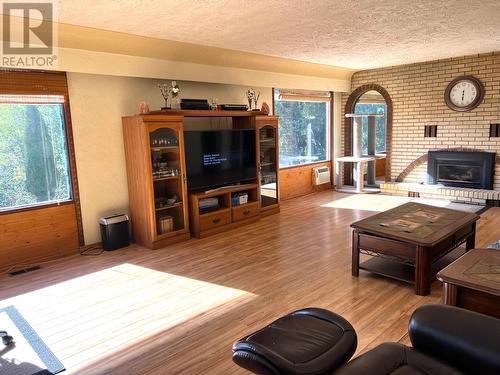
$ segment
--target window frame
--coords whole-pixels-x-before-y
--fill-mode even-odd
[[[27,96],[46,95],[58,95],[64,97],[63,110],[64,128],[64,132],[66,139],[66,150],[68,157],[68,171],[71,184],[71,198],[65,201],[35,204],[8,209],[4,209],[0,210],[0,216],[8,215],[23,212],[28,212],[66,205],[74,204],[76,213],[76,221],[78,229],[78,238],[80,246],[84,245],[83,225],[79,192],[73,134],[70,107],[69,91],[68,90],[66,73],[57,71],[43,71],[11,69],[0,69],[0,82],[7,82],[4,88],[0,83],[0,95],[23,95]]]
[[[283,170],[303,167],[310,166],[321,165],[325,163],[332,163],[332,157],[333,129],[334,93],[331,91],[328,92],[328,97],[321,97],[319,96],[315,97],[311,95],[309,98],[311,102],[324,102],[329,104],[329,110],[327,115],[326,144],[327,156],[324,160],[320,160],[316,161],[303,163],[295,165],[281,167],[278,162],[278,169]],[[272,87],[272,102],[273,114],[277,115],[276,114],[275,101],[275,93],[278,88]],[[307,95],[301,95],[299,94],[296,101],[307,101]],[[295,101],[290,98],[289,101]],[[279,143],[279,137],[278,140]]]

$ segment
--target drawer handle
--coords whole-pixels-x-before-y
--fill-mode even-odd
[[[251,213],[251,211],[249,210],[247,210],[242,213],[245,215],[247,215]]]
[[[220,219],[218,218],[214,219],[211,221],[215,224],[218,224],[220,221]]]

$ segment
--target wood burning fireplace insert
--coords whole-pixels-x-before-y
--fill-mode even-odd
[[[428,183],[433,185],[440,184],[445,186],[470,188],[491,190],[493,186],[494,169],[496,154],[491,152],[443,151],[428,151]]]

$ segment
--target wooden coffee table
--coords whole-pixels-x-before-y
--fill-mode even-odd
[[[426,295],[430,293],[431,278],[451,261],[445,256],[462,244],[466,242],[466,251],[475,247],[475,238],[476,222],[480,217],[476,214],[411,202],[351,224],[353,229],[352,250],[352,275],[357,277],[361,269],[414,284],[416,295]],[[371,255],[370,259],[360,264],[360,253]]]
[[[496,249],[473,249],[442,270],[437,274],[437,278],[444,283],[444,303],[464,308],[500,318],[500,250]]]

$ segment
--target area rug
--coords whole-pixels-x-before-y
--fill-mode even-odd
[[[52,374],[59,373],[65,369],[63,365],[14,306],[9,306],[0,309],[0,330],[5,330],[15,341],[7,347],[0,340],[0,374],[5,375],[32,375],[47,369]]]

